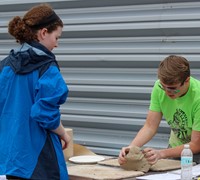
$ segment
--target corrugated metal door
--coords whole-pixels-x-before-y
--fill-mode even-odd
[[[191,63],[192,75],[199,78],[200,61],[199,57],[200,47],[200,2],[196,1],[182,0],[103,0],[81,0],[77,1],[73,0],[61,1],[57,0],[49,0],[55,10],[61,17],[64,22],[65,26],[59,46],[54,52],[61,67],[61,71],[70,89],[69,97],[66,103],[61,107],[63,124],[74,129],[74,141],[87,146],[94,151],[98,153],[110,155],[117,155],[122,146],[128,145],[137,132],[143,126],[148,110],[151,90],[154,82],[157,78],[157,68],[159,63],[162,59],[170,54],[177,54],[185,56]],[[6,56],[13,45],[14,40],[7,34],[7,23],[14,15],[22,15],[28,8],[42,1],[27,2],[6,0],[0,2],[0,59]],[[146,145],[159,148],[168,146],[169,127],[163,119],[156,137]]]

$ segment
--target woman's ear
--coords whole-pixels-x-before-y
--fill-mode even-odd
[[[43,28],[39,30],[38,33],[38,37],[39,41],[44,40],[46,36],[47,30],[46,28]]]

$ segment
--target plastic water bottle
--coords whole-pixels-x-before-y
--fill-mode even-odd
[[[192,174],[193,158],[193,154],[190,148],[190,145],[188,144],[184,144],[184,148],[181,153],[181,180],[192,180]]]

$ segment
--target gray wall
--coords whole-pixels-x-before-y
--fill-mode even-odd
[[[122,146],[128,145],[137,132],[143,126],[148,110],[151,90],[154,82],[157,78],[156,74],[158,65],[162,59],[170,54],[176,54],[185,56],[190,61],[192,70],[192,75],[200,79],[199,75],[200,63],[199,55],[200,43],[200,2],[196,1],[181,0],[78,0],[57,1],[49,0],[50,2],[62,19],[65,25],[63,33],[58,47],[54,52],[61,67],[61,71],[70,90],[69,97],[66,103],[61,107],[63,124],[74,129],[74,142],[85,145],[97,153],[111,155],[117,155]],[[30,1],[25,3],[19,0],[17,1],[6,0],[0,2],[0,60],[7,55],[11,47],[15,47],[14,40],[7,33],[7,25],[9,20],[16,15],[21,15],[29,8],[35,4]],[[147,145],[158,148],[168,147],[169,127],[163,119],[157,134]],[[36,4],[42,1],[34,1]]]

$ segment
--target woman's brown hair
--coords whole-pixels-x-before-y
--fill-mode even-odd
[[[159,64],[158,73],[158,79],[165,84],[170,85],[176,84],[179,83],[183,83],[190,75],[190,69],[189,62],[184,57],[175,55],[171,55],[167,57]]]
[[[40,4],[40,5],[32,7],[24,16],[23,18],[16,16],[9,22],[8,28],[8,32],[14,37],[15,37],[16,41],[21,44],[25,42],[38,41],[37,34],[38,29],[46,28],[49,33],[50,33],[57,29],[58,25],[59,26],[63,27],[63,23],[62,21],[57,15],[54,11],[49,4]]]

